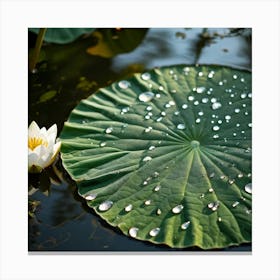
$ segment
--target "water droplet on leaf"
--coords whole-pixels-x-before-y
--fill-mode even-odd
[[[252,183],[247,183],[249,184],[245,185],[245,191],[250,194],[252,194]]]
[[[181,229],[184,230],[185,230],[189,227],[190,223],[190,221],[186,221],[188,222],[184,222],[181,226]]]
[[[143,102],[147,102],[151,101],[154,97],[154,93],[152,92],[144,92],[140,94],[138,98],[139,100]]]
[[[150,236],[154,237],[158,235],[160,231],[160,228],[157,227],[157,228],[152,229],[149,233]]]
[[[126,206],[125,209],[126,212],[130,212],[133,208],[133,206],[134,205],[130,204]]]
[[[135,238],[137,235],[137,231],[138,233],[139,228],[133,227],[129,229],[129,234],[130,236]]]
[[[146,73],[141,74],[141,78],[144,80],[148,80],[151,79],[151,74],[146,72]]]
[[[105,201],[99,205],[98,209],[101,211],[106,211],[112,207],[113,203],[112,201],[108,200],[106,201]]]
[[[181,130],[185,129],[185,125],[183,124],[178,124],[177,127],[180,131]]]
[[[144,160],[142,161],[147,162],[152,160],[152,157],[148,156],[147,156],[142,159]]]
[[[118,86],[122,89],[126,89],[130,87],[131,85],[129,81],[123,80],[121,81],[119,81]]]
[[[172,210],[172,211],[174,214],[178,214],[179,213],[183,210],[184,206],[180,204],[180,205],[175,206]]]

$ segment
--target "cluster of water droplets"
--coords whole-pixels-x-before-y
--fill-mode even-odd
[[[198,82],[197,86],[187,93],[187,97],[183,104],[176,104],[175,100],[171,99],[167,100],[166,90],[162,85],[156,89],[149,83],[146,89],[138,95],[138,104],[144,105],[144,119],[147,125],[143,125],[143,133],[151,133],[154,129],[153,125],[151,121],[160,122],[165,118],[176,116],[178,121],[175,125],[175,129],[181,131],[185,131],[189,124],[182,115],[188,112],[193,112],[195,116],[193,125],[206,125],[206,129],[208,128],[207,123],[212,133],[212,139],[220,139],[220,134],[227,125],[234,124],[235,129],[232,135],[234,137],[240,136],[244,130],[244,124],[240,123],[234,123],[240,114],[249,116],[249,112],[247,108],[248,100],[253,96],[249,91],[238,93],[234,87],[227,86],[228,82],[226,79],[222,79],[217,82],[217,86],[223,89],[227,95],[226,101],[218,97],[218,90],[214,87],[208,87]],[[206,193],[201,194],[199,197],[206,200],[205,204],[208,209],[213,212],[218,212],[221,202],[216,199],[212,199],[211,195],[215,193],[215,186],[210,186]],[[151,186],[151,193],[158,194],[162,189],[162,185],[158,182],[152,181],[160,175],[157,171],[152,175],[147,177],[142,184],[143,188]],[[142,202],[143,207],[154,208],[154,214],[160,216],[165,209],[160,209],[155,200],[147,198]],[[102,212],[110,210],[114,203],[110,200],[105,200],[98,205],[98,210]],[[201,71],[197,73],[198,78],[211,79],[215,79],[215,71],[212,70],[207,73]],[[173,215],[179,215],[186,207],[182,204],[178,203],[169,210]],[[153,238],[160,234],[161,229],[159,225],[148,230],[148,235]],[[136,238],[140,230],[140,226],[134,226],[128,229],[128,234],[132,237]],[[118,82],[118,86],[122,91],[131,88],[131,82],[124,80]],[[132,112],[134,104],[121,107],[119,113],[122,115]],[[236,180],[225,175],[220,175],[219,179],[231,185],[235,184]],[[135,206],[132,202],[124,206],[123,210],[127,215],[135,210]],[[148,83],[152,78],[151,74],[147,72],[140,75],[142,80]],[[239,207],[244,198],[240,196],[237,200],[232,202],[231,207],[234,208]],[[187,230],[191,223],[188,219],[180,224],[180,230]],[[247,194],[252,194],[252,183],[247,183],[243,189]],[[109,126],[104,129],[104,135],[113,134],[115,127]],[[90,193],[84,196],[87,201],[92,201],[98,196],[94,193]],[[150,153],[142,158],[143,163],[149,163],[153,158]],[[179,80],[177,75],[172,69],[169,73],[174,81]],[[241,82],[245,82],[244,78],[234,74],[232,78]],[[153,103],[159,99],[163,100],[161,109]],[[183,69],[183,74],[188,76],[191,70],[188,66]],[[190,145],[194,148],[199,146],[200,142],[193,140]],[[152,151],[157,147],[153,144],[147,147],[148,152]],[[247,130],[253,126],[250,120],[246,122]],[[106,141],[101,141],[99,145],[104,148],[107,144]],[[240,179],[244,178],[244,174],[239,173],[236,179]],[[178,92],[174,89],[169,92],[170,96]],[[213,178],[216,176],[213,172],[208,178]],[[222,222],[223,218],[218,216],[217,221]],[[242,126],[241,132],[239,131]]]

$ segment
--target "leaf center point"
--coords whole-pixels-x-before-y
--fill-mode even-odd
[[[192,140],[194,141],[191,141],[190,145],[194,148],[198,148],[200,146],[200,142],[196,140]]]

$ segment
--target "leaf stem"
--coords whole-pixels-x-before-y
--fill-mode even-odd
[[[41,48],[43,41],[47,28],[40,28],[39,33],[36,40],[35,49],[30,62],[29,67],[29,69],[33,74],[36,70],[36,64],[38,60]]]

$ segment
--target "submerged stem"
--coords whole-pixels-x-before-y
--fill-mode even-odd
[[[40,52],[44,37],[45,33],[47,29],[48,28],[40,28],[39,33],[37,37],[36,43],[35,45],[35,49],[30,62],[29,66],[29,70],[32,72],[36,71],[35,70],[36,64],[38,60]]]

